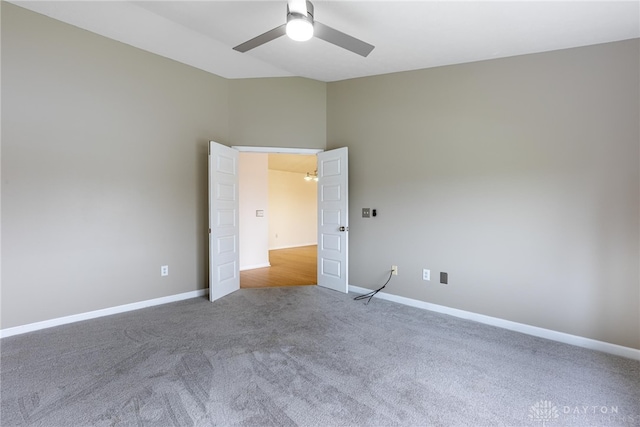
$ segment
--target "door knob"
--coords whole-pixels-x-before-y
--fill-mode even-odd
[[[339,226],[339,231],[342,232],[348,231],[348,227],[342,226],[340,228]]]

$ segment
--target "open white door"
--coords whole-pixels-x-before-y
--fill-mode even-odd
[[[318,232],[317,285],[347,293],[348,289],[348,150],[347,147],[318,153]]]
[[[239,265],[239,251],[238,247],[239,233],[238,150],[210,141],[209,146],[209,286],[209,300],[214,301],[240,288]]]

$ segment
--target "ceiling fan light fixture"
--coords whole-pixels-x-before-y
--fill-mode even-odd
[[[262,45],[287,34],[292,39],[298,41],[305,41],[315,37],[364,57],[367,57],[374,48],[374,46],[319,22],[314,20],[314,6],[309,0],[288,0],[287,7],[287,22],[245,42],[232,48],[235,50],[243,53]]]
[[[298,41],[306,41],[312,38],[314,31],[313,24],[308,17],[293,13],[289,13],[286,28],[286,32],[287,36],[293,40]]]

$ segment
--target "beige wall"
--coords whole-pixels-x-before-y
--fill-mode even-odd
[[[326,84],[303,79],[269,79],[263,81],[230,81],[68,25],[1,1],[2,15],[2,273],[0,329],[207,288],[207,140],[229,145],[287,146],[324,148],[326,131]],[[169,265],[169,277],[160,277],[160,265]],[[269,113],[252,107],[268,104]]]
[[[207,140],[228,141],[228,82],[223,79],[24,10],[2,2],[2,328],[200,289],[206,285],[207,203]],[[160,265],[169,265],[169,277],[160,277]]]
[[[386,288],[388,293],[640,349],[639,238],[640,173],[639,96],[639,42],[635,40],[568,50],[338,82],[327,85],[328,148],[348,146],[350,153],[350,284],[371,288],[384,282],[390,265],[398,264],[400,273]],[[362,219],[358,214],[362,207],[378,208],[378,218]],[[437,278],[441,271],[449,272],[449,285],[439,284]],[[422,268],[430,268],[433,279],[429,283],[421,279]]]
[[[230,80],[230,137],[234,146],[247,146],[324,149],[326,144],[326,84],[308,79],[287,77],[289,78],[274,78]]]
[[[276,249],[305,246],[317,244],[317,183],[313,181],[305,181],[306,174],[274,170],[268,170],[269,180],[268,184],[269,192],[269,235],[268,244],[270,250]]]

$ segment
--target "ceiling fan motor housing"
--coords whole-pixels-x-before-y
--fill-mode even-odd
[[[291,11],[288,3],[287,6],[287,22],[293,19],[301,19],[306,20],[312,24],[313,24],[314,20],[314,7],[311,2],[307,0],[306,3],[306,15],[297,11]]]
[[[305,19],[313,23],[313,4],[308,0],[306,1],[307,7],[307,13],[306,15],[299,10],[292,10],[287,2],[287,22],[291,19]]]

